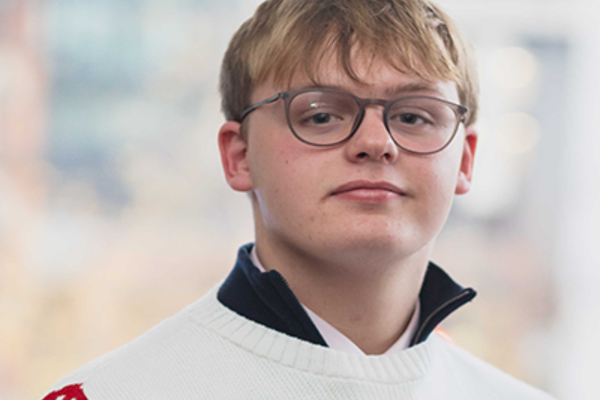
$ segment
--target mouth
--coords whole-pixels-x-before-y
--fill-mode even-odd
[[[357,180],[359,181],[352,181],[342,185],[337,188],[332,192],[332,196],[341,195],[356,197],[360,199],[379,199],[406,195],[405,191],[397,186],[385,181],[370,182],[372,181]]]

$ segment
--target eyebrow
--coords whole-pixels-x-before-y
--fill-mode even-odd
[[[427,92],[429,94],[437,95],[438,96],[442,96],[442,94],[436,87],[425,82],[411,82],[409,83],[401,83],[388,87],[384,88],[384,95],[387,97],[393,98],[401,96],[407,94]],[[348,89],[339,85],[333,84],[321,84],[320,87],[327,87],[344,91],[348,91]],[[306,87],[310,87],[310,85],[306,85]]]
[[[441,95],[440,91],[436,87],[426,83],[422,82],[414,82],[410,83],[403,83],[392,86],[385,89],[384,92],[387,96],[391,97],[395,97],[400,94],[414,93],[419,92],[427,92],[439,95]]]

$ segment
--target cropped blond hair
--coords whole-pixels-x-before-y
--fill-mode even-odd
[[[221,69],[220,84],[223,111],[227,120],[239,120],[244,110],[249,106],[253,90],[270,78],[277,85],[289,85],[296,73],[303,73],[316,84],[320,65],[326,55],[334,54],[337,62],[351,79],[361,82],[352,64],[353,51],[379,59],[401,72],[414,74],[427,81],[452,81],[456,83],[460,101],[469,111],[465,124],[470,125],[476,121],[478,107],[478,83],[472,48],[450,18],[435,5],[426,0],[267,0],[259,6],[254,15],[241,26],[233,37],[225,54]]]

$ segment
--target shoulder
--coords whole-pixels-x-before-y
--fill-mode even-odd
[[[554,400],[551,396],[513,377],[457,346],[446,341],[435,335],[434,339],[437,343],[437,351],[446,373],[451,372],[455,381],[464,387],[466,392],[475,392],[475,398],[483,398],[491,400]]]
[[[205,302],[206,296],[215,295],[210,293],[173,316],[163,321],[133,341],[82,366],[57,382],[46,394],[43,400],[88,400],[150,398],[141,394],[157,389],[157,383],[171,374],[171,380],[175,385],[179,376],[186,378],[191,372],[189,366],[197,363],[198,349],[207,355],[206,348],[219,339],[193,321],[192,314]]]

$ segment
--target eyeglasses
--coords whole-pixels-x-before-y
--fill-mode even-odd
[[[468,110],[464,106],[430,96],[408,96],[389,100],[360,98],[348,92],[331,88],[307,88],[280,93],[254,104],[244,111],[238,122],[242,122],[248,115],[262,105],[272,103],[280,99],[284,100],[286,117],[290,130],[298,140],[312,146],[333,146],[348,140],[354,135],[364,118],[366,106],[371,104],[383,106],[383,122],[394,143],[406,151],[417,154],[431,154],[441,151],[450,144],[457,132],[459,124],[464,121]]]

